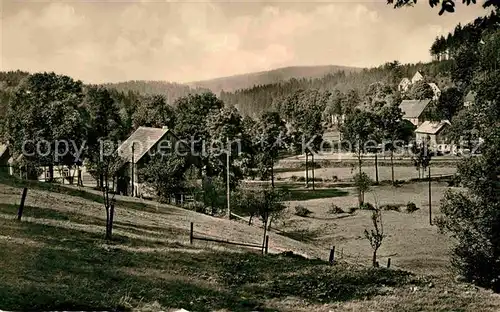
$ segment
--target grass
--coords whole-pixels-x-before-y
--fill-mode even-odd
[[[429,287],[429,278],[421,278],[405,271],[394,269],[372,268],[340,262],[331,267],[325,262],[331,242],[318,255],[325,259],[305,258],[295,254],[281,252],[285,250],[313,251],[312,244],[320,244],[331,231],[345,235],[347,229],[358,231],[364,227],[364,212],[342,219],[318,221],[312,218],[300,218],[300,222],[308,222],[309,230],[288,231],[281,236],[271,232],[270,249],[272,254],[263,256],[250,250],[187,243],[188,220],[195,220],[195,232],[208,236],[226,236],[239,241],[261,239],[261,230],[238,223],[202,215],[187,210],[163,207],[159,212],[149,211],[151,205],[145,204],[147,211],[139,211],[134,203],[118,203],[113,242],[104,241],[104,213],[102,205],[81,193],[72,195],[55,193],[40,189],[38,184],[30,188],[22,222],[15,220],[20,189],[0,183],[0,310],[129,310],[134,309],[155,311],[182,308],[192,311],[323,311],[499,311],[500,299],[482,290],[467,294],[471,289],[439,279],[433,281],[436,286]],[[410,216],[412,223],[423,216],[388,212],[384,220],[390,224],[394,217]],[[422,236],[404,224],[399,224],[418,242]],[[324,201],[324,198],[302,202],[321,216],[322,212],[307,204]],[[394,226],[387,225],[388,241],[396,235]],[[406,186],[396,191],[407,198],[406,188],[415,186]],[[343,196],[333,200],[352,201],[351,196]],[[435,264],[411,258],[422,266]],[[397,266],[403,259],[392,258]],[[346,255],[349,243],[343,246]],[[381,256],[388,251],[382,249]]]
[[[353,299],[376,295],[382,284],[399,286],[410,282],[411,274],[401,271],[397,271],[351,268],[341,265],[331,268],[324,261],[277,255],[262,256],[254,253],[216,252],[187,253],[182,251],[154,252],[136,252],[114,247],[134,246],[131,241],[118,238],[113,244],[107,244],[98,237],[77,230],[63,229],[47,225],[4,219],[0,219],[2,236],[14,237],[26,243],[16,243],[4,239],[0,240],[0,248],[5,251],[0,256],[0,266],[4,276],[0,282],[0,308],[8,310],[101,310],[124,309],[136,306],[142,301],[149,302],[157,301],[162,307],[182,307],[189,310],[202,311],[212,311],[216,309],[228,309],[235,311],[265,310],[262,300],[270,298],[283,299],[288,296],[297,296],[312,303],[319,303]]]

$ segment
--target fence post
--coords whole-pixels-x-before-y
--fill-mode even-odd
[[[23,190],[21,201],[18,211],[18,218],[17,218],[20,222],[23,212],[25,200],[27,193],[28,188],[27,190],[26,186]]]
[[[269,238],[269,235],[266,235],[265,248],[265,253],[267,256],[268,252]]]
[[[391,262],[391,258],[388,258],[387,264],[387,268],[390,268]]]
[[[330,252],[329,263],[331,265],[333,265],[334,261],[335,247],[336,246],[333,246]]]
[[[190,244],[193,244],[193,228],[194,226],[192,221],[190,224]]]

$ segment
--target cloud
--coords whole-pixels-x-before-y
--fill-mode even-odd
[[[269,69],[282,66],[331,64],[363,66],[377,65],[389,60],[398,59],[406,63],[427,59],[429,47],[434,37],[445,32],[459,22],[477,13],[455,17],[434,18],[430,10],[406,10],[396,12],[383,4],[332,2],[320,3],[231,3],[152,1],[145,0],[138,2],[65,2],[43,3],[18,2],[8,5],[2,20],[2,68],[36,71],[57,71],[88,82],[118,81],[132,79],[166,80],[183,82]]]

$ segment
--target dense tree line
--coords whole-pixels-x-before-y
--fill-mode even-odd
[[[263,111],[267,110],[276,105],[275,103],[281,99],[298,90],[302,90],[315,89],[319,91],[338,91],[347,93],[353,90],[363,96],[368,90],[369,86],[375,83],[383,83],[394,89],[403,77],[412,77],[416,71],[423,72],[425,76],[434,81],[441,87],[449,86],[449,78],[452,67],[452,63],[448,61],[412,64],[401,64],[396,61],[382,65],[376,68],[364,69],[359,72],[346,73],[342,71],[327,75],[321,78],[309,79],[305,78],[299,79],[292,79],[279,83],[263,85],[257,85],[251,88],[238,90],[231,92],[221,92],[220,97],[226,104],[236,106],[243,115],[257,116]]]

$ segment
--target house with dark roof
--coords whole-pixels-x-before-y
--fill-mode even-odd
[[[117,148],[118,156],[123,160],[119,172],[119,177],[117,185],[117,192],[125,195],[151,197],[151,190],[148,189],[138,175],[139,170],[144,167],[151,158],[158,154],[165,155],[176,152],[180,155],[184,155],[188,156],[189,148],[186,143],[178,144],[182,142],[168,127],[159,128],[145,127],[140,127]]]
[[[413,124],[418,127],[424,122],[422,115],[424,111],[428,106],[431,101],[429,98],[425,100],[403,100],[400,105],[400,107],[403,113],[403,119],[410,121]]]

